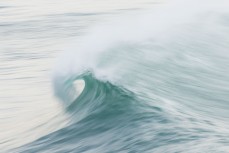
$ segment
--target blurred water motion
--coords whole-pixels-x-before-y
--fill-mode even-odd
[[[168,153],[183,152],[228,152],[229,148],[229,59],[228,53],[229,43],[229,5],[227,1],[206,0],[181,2],[177,1],[135,0],[131,1],[91,0],[80,0],[56,1],[34,0],[30,1],[22,0],[1,0],[0,5],[0,129],[0,152],[64,152],[68,153],[93,152],[103,153],[114,152],[164,152]]]

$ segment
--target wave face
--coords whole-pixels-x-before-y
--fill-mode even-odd
[[[53,84],[56,95],[60,100],[69,116],[70,122],[66,127],[45,136],[23,147],[23,152],[111,152],[150,152],[164,152],[168,153],[183,152],[187,153],[200,152],[227,152],[229,148],[229,73],[229,58],[228,54],[229,44],[229,4],[225,1],[187,1],[185,2],[173,2],[157,6],[153,11],[140,12],[135,16],[129,16],[115,19],[103,25],[99,25],[89,31],[77,41],[77,45],[72,45],[61,57],[58,61],[53,74]],[[75,84],[75,80],[84,80],[85,85]],[[78,88],[83,88],[82,93],[77,92]]]

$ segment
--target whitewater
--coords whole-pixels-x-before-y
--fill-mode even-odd
[[[73,153],[203,153],[229,153],[229,53],[229,3],[225,0],[190,0],[152,1],[148,0],[131,2],[97,1],[86,0],[65,2],[64,6],[69,9],[56,9],[63,7],[53,1],[48,2],[43,1],[33,4],[21,3],[8,8],[9,2],[5,1],[7,8],[1,8],[7,18],[2,18],[4,23],[0,32],[6,34],[10,30],[9,26],[14,29],[14,33],[21,34],[23,38],[17,37],[13,34],[0,40],[6,45],[0,48],[13,52],[0,54],[2,60],[1,64],[6,67],[14,58],[14,66],[7,69],[0,69],[4,76],[0,81],[1,85],[6,87],[5,76],[9,78],[8,82],[14,81],[13,85],[2,90],[0,112],[2,117],[0,143],[3,152],[15,152],[32,153],[36,152]],[[15,21],[16,17],[11,20],[8,9],[22,9],[19,7],[29,7],[28,12],[33,12],[35,7],[41,8],[47,3],[46,7],[43,12],[35,11],[33,15],[26,16],[26,11],[21,13],[24,20]],[[14,83],[16,88],[22,90],[17,94],[13,94]],[[31,46],[23,46],[27,39]],[[24,111],[15,112],[14,108],[19,108]],[[23,69],[16,69],[18,65],[23,65]],[[31,81],[25,86],[19,82],[27,82]],[[10,45],[17,46],[10,51]],[[15,77],[9,77],[13,70]],[[10,102],[9,97],[15,97]],[[13,37],[14,43],[10,43]],[[20,77],[16,76],[19,71]]]

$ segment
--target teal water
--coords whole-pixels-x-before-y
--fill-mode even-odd
[[[228,54],[229,42],[229,5],[227,1],[206,0],[194,1],[155,1],[150,0],[120,1],[91,0],[49,1],[38,0],[30,1],[20,0],[4,1],[0,1],[0,54],[0,117],[0,152],[39,153],[49,152],[58,153],[199,153],[207,152],[211,153],[227,153],[229,149],[229,58]]]

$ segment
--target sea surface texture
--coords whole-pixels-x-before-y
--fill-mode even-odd
[[[112,0],[0,0],[0,153],[7,153],[229,153],[229,2],[225,0]]]

